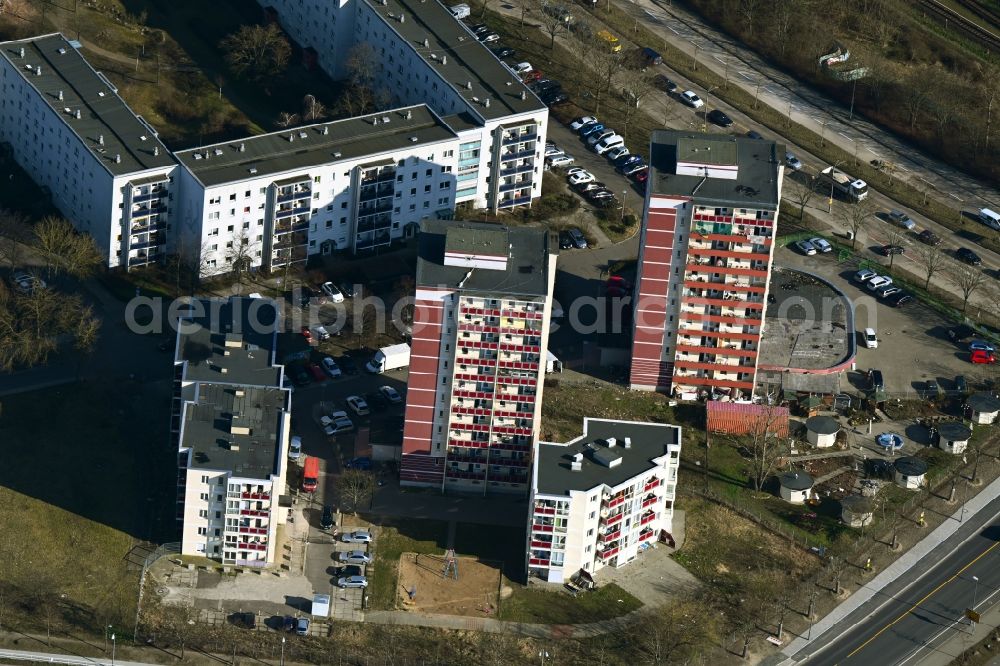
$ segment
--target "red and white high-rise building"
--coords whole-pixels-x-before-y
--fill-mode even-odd
[[[651,138],[649,174],[636,281],[633,342],[630,375],[630,388],[671,393],[681,398],[713,393],[746,398],[753,393],[781,189],[784,147],[769,141],[728,135],[659,130]]]
[[[523,492],[528,489],[532,446],[538,435],[550,313],[558,246],[556,237],[546,228],[512,228],[494,224],[424,220],[419,240],[415,306],[400,477],[402,485],[438,487],[443,490]]]

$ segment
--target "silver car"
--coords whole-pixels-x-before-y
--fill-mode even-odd
[[[368,584],[367,580],[365,576],[356,576],[344,577],[338,579],[338,586],[342,588],[366,588]]]
[[[371,543],[373,539],[371,533],[367,530],[362,529],[342,534],[342,541],[346,543]]]
[[[371,556],[366,552],[359,550],[353,550],[355,551],[341,552],[338,555],[338,561],[348,564],[363,565],[369,564],[372,560]]]

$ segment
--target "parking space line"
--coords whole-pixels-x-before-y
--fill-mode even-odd
[[[739,71],[738,73],[742,76],[749,81],[753,82],[755,79],[744,71]]]
[[[853,140],[854,139],[850,136],[845,134],[845,133],[838,131],[837,134],[838,134],[846,139],[851,140]]]

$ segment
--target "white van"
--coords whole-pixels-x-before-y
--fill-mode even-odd
[[[988,208],[984,208],[979,210],[978,214],[981,221],[992,229],[1000,230],[1000,214]]]
[[[865,347],[869,349],[876,349],[878,346],[878,341],[875,330],[871,328],[865,328],[863,335]]]
[[[449,10],[456,19],[460,20],[469,17],[471,14],[471,10],[469,5],[464,3],[455,5],[449,7]]]

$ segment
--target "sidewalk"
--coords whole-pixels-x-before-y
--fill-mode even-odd
[[[993,500],[1000,496],[1000,477],[972,498],[929,534],[827,615],[812,626],[811,639],[799,637],[789,644],[780,652],[761,662],[774,666],[789,666],[800,661],[809,655],[795,655],[816,643],[840,622],[913,568],[934,549],[954,535],[963,527],[972,524],[967,521],[961,521],[962,517],[974,515]]]
[[[369,611],[366,616],[366,621],[389,625],[432,627],[456,630],[508,634],[537,638],[587,638],[622,630],[632,625],[635,617],[644,612],[643,608],[621,616],[597,622],[569,625],[552,625],[512,622],[486,618],[477,618],[404,611]]]

